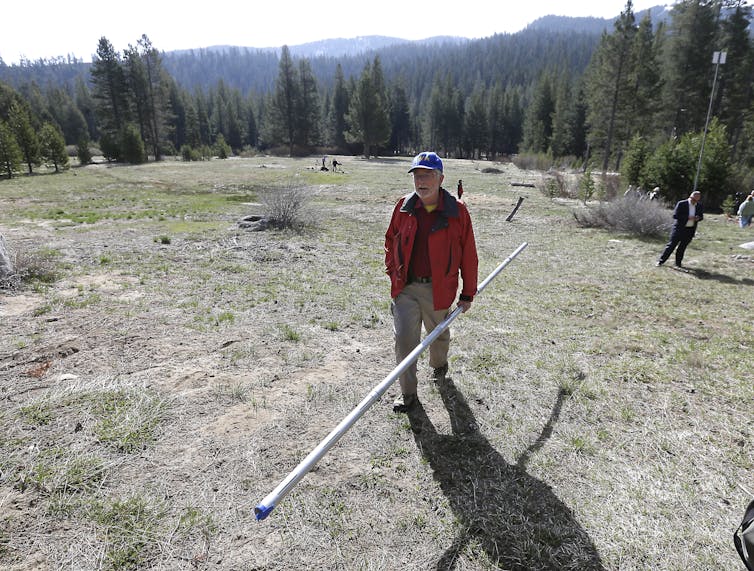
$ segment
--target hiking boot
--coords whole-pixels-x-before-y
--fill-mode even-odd
[[[400,396],[394,401],[393,406],[393,411],[397,413],[407,413],[418,402],[418,398],[416,394],[405,394]]]
[[[448,369],[448,363],[438,368],[434,368],[430,378],[436,383],[443,382],[446,377]]]

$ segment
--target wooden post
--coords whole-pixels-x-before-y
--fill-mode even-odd
[[[525,197],[521,196],[520,196],[516,205],[510,214],[506,217],[506,222],[510,222],[513,218],[517,211],[521,205]]]

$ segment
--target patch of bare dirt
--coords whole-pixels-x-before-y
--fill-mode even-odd
[[[33,311],[44,303],[44,299],[41,295],[25,294],[0,294],[0,317],[16,317],[21,315],[33,313]]]

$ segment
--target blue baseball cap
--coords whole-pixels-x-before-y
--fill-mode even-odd
[[[417,169],[421,169],[438,170],[443,173],[443,165],[439,156],[434,152],[422,152],[414,157],[411,167],[408,171],[410,173]]]

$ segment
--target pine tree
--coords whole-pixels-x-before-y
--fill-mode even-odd
[[[55,172],[59,172],[61,168],[67,167],[69,162],[64,138],[60,128],[48,122],[43,124],[39,134],[41,159],[48,164],[52,164],[55,168]]]
[[[136,47],[130,46],[126,52],[126,67],[132,101],[141,136],[144,142],[150,149],[156,161],[162,160],[162,147],[167,139],[167,121],[170,116],[170,109],[168,103],[168,84],[161,62],[160,54],[145,34],[138,41]]]
[[[297,107],[299,96],[299,88],[298,78],[288,46],[284,45],[281,52],[278,77],[275,84],[275,89],[271,100],[270,119],[269,123],[271,143],[281,142],[289,146],[289,156],[293,156],[294,145],[296,140]]]
[[[430,148],[440,150],[443,155],[447,156],[452,152],[460,148],[464,139],[464,125],[465,101],[460,92],[454,85],[450,74],[446,74],[442,83],[437,75],[432,86],[429,106],[426,119]]]
[[[508,154],[514,154],[518,152],[520,143],[522,139],[524,115],[523,103],[522,102],[521,88],[510,87],[505,90],[503,106],[504,106],[501,152]]]
[[[712,55],[715,50],[716,16],[716,0],[681,0],[673,5],[667,40],[664,46],[664,105],[670,114],[670,132],[678,136],[690,131],[700,131],[705,124],[710,94],[712,75]]]
[[[246,136],[245,140],[248,145],[252,147],[256,147],[258,143],[258,126],[255,111],[254,101],[251,95],[249,95],[245,104],[245,114],[244,114],[246,125]]]
[[[494,160],[498,154],[503,153],[503,142],[505,138],[505,94],[501,82],[497,81],[488,95],[487,110],[488,146],[488,151],[490,160]]]
[[[90,91],[82,76],[76,77],[75,92],[75,102],[76,106],[86,122],[88,132],[87,139],[95,141],[98,137],[98,133],[95,112],[95,103]]]
[[[82,135],[77,143],[77,157],[79,161],[79,166],[86,166],[92,162],[92,154],[89,148],[90,141],[87,134]]]
[[[637,30],[632,48],[632,59],[633,65],[628,74],[629,90],[628,98],[630,119],[627,123],[628,128],[625,136],[630,139],[637,135],[644,137],[648,137],[658,132],[659,115],[662,89],[662,81],[658,55],[658,49],[661,44],[655,38],[649,13],[640,22]]]
[[[88,132],[88,127],[85,119],[71,97],[66,90],[58,87],[50,87],[46,93],[47,108],[50,119],[48,122],[54,122],[59,126],[65,141],[70,143],[74,143],[83,135]]]
[[[321,118],[321,108],[317,83],[314,77],[309,60],[304,58],[299,61],[299,94],[296,113],[297,117],[296,126],[296,135],[297,143],[305,147],[319,144],[321,140],[320,126]]]
[[[176,82],[171,80],[168,89],[168,101],[171,111],[171,117],[166,125],[167,135],[171,148],[172,154],[176,154],[178,149],[186,143],[186,116],[187,112],[186,105],[187,98],[185,93],[179,88]]]
[[[128,86],[125,73],[121,59],[107,38],[103,37],[99,40],[97,51],[91,67],[92,95],[95,106],[95,115],[98,121],[101,134],[106,135],[113,141],[117,138],[126,124],[130,120],[129,97]]]
[[[523,128],[523,148],[535,153],[544,153],[548,151],[553,131],[552,121],[555,110],[555,100],[551,76],[545,73],[540,78],[535,89],[530,105],[526,109]]]
[[[22,152],[8,123],[0,119],[0,173],[6,174],[9,179],[16,173],[20,171],[23,158]]]
[[[751,85],[754,80],[754,54],[748,31],[752,14],[752,7],[738,4],[728,19],[722,23],[723,38],[720,45],[725,46],[726,56],[726,64],[720,75],[720,121],[727,126],[731,145],[731,155],[737,158],[745,124],[751,117],[752,90]]]
[[[36,131],[33,126],[28,108],[23,104],[16,101],[11,103],[9,113],[8,122],[18,146],[20,149],[29,174],[33,174],[33,167],[39,165],[41,161],[40,157],[39,140]]]
[[[485,95],[483,87],[478,84],[468,99],[467,98],[464,119],[464,142],[465,156],[475,159],[481,158],[482,153],[488,151],[489,144],[487,116],[487,109],[485,103]]]
[[[208,104],[207,100],[203,93],[197,92],[195,99],[196,104],[197,124],[199,138],[199,142],[197,148],[203,145],[210,145],[213,137],[211,121],[209,117]]]
[[[198,149],[201,145],[201,138],[199,128],[198,114],[195,107],[192,102],[188,101],[185,107],[185,142],[191,149]]]
[[[329,117],[329,139],[331,144],[338,150],[344,150],[347,143],[345,133],[347,129],[347,122],[346,118],[349,108],[349,94],[346,82],[344,78],[342,67],[339,62],[336,68],[334,85]]]
[[[146,152],[144,147],[144,143],[137,124],[131,123],[122,128],[117,144],[123,160],[132,164],[141,164],[147,160]]]
[[[632,1],[628,0],[624,10],[614,24],[613,34],[604,33],[600,43],[591,60],[587,74],[586,92],[588,104],[587,109],[587,121],[589,128],[589,139],[594,147],[602,150],[602,173],[606,172],[612,155],[615,141],[626,141],[632,119],[630,115],[630,96],[631,90],[630,75],[634,66],[632,49],[636,32],[635,17],[633,11]]]
[[[555,105],[552,117],[552,133],[549,148],[553,157],[565,157],[571,155],[578,155],[576,148],[576,127],[577,113],[576,106],[578,101],[573,95],[573,90],[568,77],[563,77],[558,81],[555,91]]]
[[[391,128],[390,144],[390,149],[393,154],[405,154],[410,143],[411,133],[411,118],[407,93],[402,81],[398,80],[391,87],[389,98],[389,109]]]
[[[390,121],[386,101],[385,93],[377,90],[381,82],[381,69],[378,58],[374,58],[374,64],[366,63],[360,78],[351,95],[349,110],[347,117],[349,129],[346,133],[347,142],[363,144],[363,157],[369,158],[375,148],[387,143],[390,136]]]

